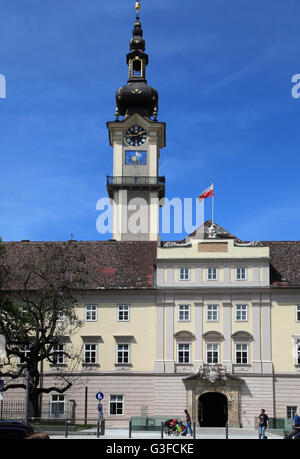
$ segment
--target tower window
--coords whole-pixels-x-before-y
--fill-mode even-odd
[[[131,78],[139,78],[143,77],[143,64],[142,60],[137,57],[135,57],[135,59],[131,61],[129,69],[130,77]]]

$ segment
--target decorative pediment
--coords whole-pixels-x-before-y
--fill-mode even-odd
[[[81,335],[81,338],[84,343],[103,343],[103,340],[101,336],[97,335]]]
[[[205,340],[206,341],[215,342],[219,342],[224,340],[224,337],[220,332],[216,331],[209,331],[207,332],[206,332],[202,335]]]
[[[177,340],[191,340],[195,339],[195,335],[191,332],[187,330],[180,330],[174,334],[174,338]]]
[[[253,337],[252,334],[246,331],[237,331],[231,335],[232,338],[236,343],[237,341],[242,342],[248,342],[253,341]]]
[[[186,238],[186,240],[195,239],[236,239],[236,236],[235,236],[225,229],[210,220],[208,220],[203,224]]]
[[[125,344],[133,342],[135,343],[136,341],[134,336],[132,335],[114,335],[114,338],[117,343],[121,343]]]

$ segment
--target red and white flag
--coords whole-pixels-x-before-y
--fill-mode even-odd
[[[212,197],[214,194],[214,184],[212,183],[209,187],[202,192],[198,197],[199,202],[200,201],[209,197]]]

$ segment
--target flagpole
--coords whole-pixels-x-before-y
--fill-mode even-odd
[[[214,181],[212,182],[213,184],[213,188],[212,203],[212,223],[214,223]]]

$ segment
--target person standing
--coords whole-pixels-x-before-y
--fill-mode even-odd
[[[188,428],[191,436],[193,435],[193,434],[191,426],[191,418],[188,411],[186,409],[184,410],[185,414],[185,420],[184,420],[186,423],[185,429],[183,435],[186,435],[187,433]]]
[[[258,418],[256,426],[258,426],[259,436],[260,439],[266,439],[265,432],[268,427],[269,429],[269,419],[267,415],[266,414],[264,409],[261,409],[261,412]]]

